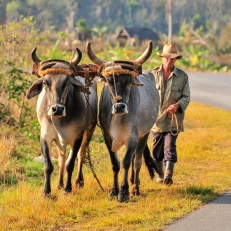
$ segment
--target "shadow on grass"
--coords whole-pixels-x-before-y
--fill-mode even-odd
[[[190,186],[185,189],[181,189],[181,193],[185,196],[191,197],[195,198],[195,197],[203,203],[207,203],[216,198],[219,194],[215,192],[214,191],[213,187]]]

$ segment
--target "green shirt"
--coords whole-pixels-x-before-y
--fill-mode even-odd
[[[172,114],[165,111],[170,105],[178,103],[180,106],[176,113],[177,120],[178,124],[178,131],[184,131],[183,123],[185,111],[190,101],[190,91],[189,86],[188,75],[182,70],[174,66],[173,70],[170,75],[167,81],[166,89],[164,92],[164,83],[163,76],[162,65],[151,70],[151,72],[154,76],[156,84],[156,87],[159,93],[160,99],[160,105],[158,117],[152,129],[155,132],[169,132],[171,126]],[[172,125],[172,131],[177,130],[175,119]]]

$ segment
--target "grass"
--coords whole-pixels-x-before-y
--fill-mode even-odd
[[[125,230],[150,231],[161,230],[167,225],[179,218],[199,208],[231,188],[231,179],[230,175],[231,163],[231,135],[230,131],[231,123],[231,112],[196,103],[191,102],[186,112],[185,127],[185,132],[180,134],[177,142],[178,152],[178,162],[175,166],[174,183],[171,187],[158,184],[150,179],[145,165],[142,166],[140,177],[141,181],[141,197],[132,197],[128,203],[120,203],[116,200],[109,200],[109,193],[112,182],[112,173],[110,160],[99,127],[97,127],[91,144],[91,158],[94,164],[95,171],[104,189],[104,193],[100,188],[88,167],[84,166],[85,187],[81,189],[74,188],[72,193],[68,195],[57,189],[58,182],[57,175],[58,169],[55,163],[55,171],[52,177],[52,195],[50,199],[44,199],[42,192],[44,183],[42,165],[28,159],[21,164],[26,168],[24,179],[18,179],[17,183],[10,187],[4,187],[0,194],[0,230],[31,230],[47,230],[56,231],[67,230],[100,231],[104,230],[117,231]],[[28,153],[32,152],[35,145],[29,142],[27,147]],[[123,157],[124,147],[118,154],[121,161]],[[151,141],[149,137],[149,146],[151,149]],[[32,176],[34,181],[27,180]],[[2,142],[7,142],[0,140],[0,148]],[[120,183],[122,174],[120,172]],[[73,183],[76,173],[73,176]]]

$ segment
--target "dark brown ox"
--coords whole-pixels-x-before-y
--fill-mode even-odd
[[[150,40],[147,48],[140,57],[133,61],[122,60],[106,62],[101,61],[93,52],[91,48],[91,43],[87,43],[87,53],[92,62],[98,66],[101,78],[105,83],[101,95],[99,110],[99,120],[103,131],[105,142],[109,152],[111,160],[113,173],[113,181],[112,190],[110,196],[112,197],[117,196],[119,201],[122,202],[129,200],[129,195],[128,172],[133,159],[131,179],[132,186],[131,195],[140,195],[139,189],[140,181],[139,176],[142,160],[142,155],[146,146],[149,132],[154,124],[157,117],[159,105],[159,97],[158,92],[155,86],[155,81],[153,75],[149,72],[143,75],[141,66],[149,57],[152,52],[152,44]],[[119,189],[118,174],[120,170],[120,163],[116,152],[124,145],[126,146],[126,152],[123,159],[123,166],[124,172],[121,186]],[[158,171],[148,151],[150,157],[145,157],[148,165]]]
[[[59,178],[58,188],[63,188],[67,192],[72,192],[72,175],[76,158],[78,153],[78,168],[77,177],[75,182],[77,186],[83,187],[84,183],[84,179],[82,169],[86,154],[86,149],[90,141],[97,122],[97,106],[96,83],[94,79],[88,78],[88,88],[85,84],[84,78],[78,76],[79,63],[82,57],[82,52],[77,48],[77,54],[71,62],[60,60],[50,60],[41,62],[36,53],[36,48],[34,48],[31,54],[32,59],[34,63],[33,69],[33,73],[39,77],[39,78],[30,88],[27,94],[28,99],[39,95],[37,103],[37,115],[41,128],[40,140],[41,148],[44,158],[45,184],[44,193],[47,197],[51,192],[51,175],[54,169],[51,159],[51,155],[52,143],[55,142],[58,148]],[[65,167],[67,172],[67,181],[64,188],[64,173]],[[70,152],[68,158],[66,158],[66,149],[69,144]],[[87,99],[89,96],[89,111],[87,116]],[[89,87],[92,83],[93,87]],[[89,78],[89,71],[87,72]]]

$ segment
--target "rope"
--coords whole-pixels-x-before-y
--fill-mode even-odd
[[[93,175],[103,192],[104,192],[104,190],[95,172],[93,164],[91,160],[90,151],[90,147],[88,143],[86,150],[87,150],[86,157],[87,155],[87,161],[85,161],[85,164],[87,164],[91,170],[91,171]],[[90,105],[89,100],[89,94],[88,94],[85,96],[87,105],[86,110],[86,131],[87,139],[90,135],[89,126],[89,109]]]
[[[171,113],[172,117],[171,120],[170,131],[173,136],[177,136],[179,133],[178,123],[177,118],[175,113]],[[174,119],[175,119],[176,127],[176,133],[173,133],[173,132],[172,128]]]
[[[113,78],[115,91],[116,97],[113,99],[116,100],[117,103],[118,96],[117,92],[117,88],[116,84],[115,75],[114,62],[113,63]]]
[[[108,78],[106,78],[106,79],[108,86],[110,92],[113,98],[113,100],[115,103],[119,102],[117,101],[122,99],[122,97],[120,96],[118,96],[117,91],[115,78],[114,65],[114,61],[113,64],[113,75],[112,73],[114,85],[115,91],[115,96],[113,93],[110,85],[108,81]]]
[[[68,83],[65,87],[64,91],[61,97],[60,103],[62,104],[66,104],[65,103],[67,97],[68,87]]]
[[[172,116],[171,118],[170,131],[173,136],[177,136],[179,133],[178,121],[175,113],[172,113],[170,112]],[[166,108],[161,115],[156,119],[156,121],[163,117],[167,112],[168,114],[168,110]],[[173,133],[172,127],[173,127],[174,120],[175,118],[176,128],[176,133]]]

